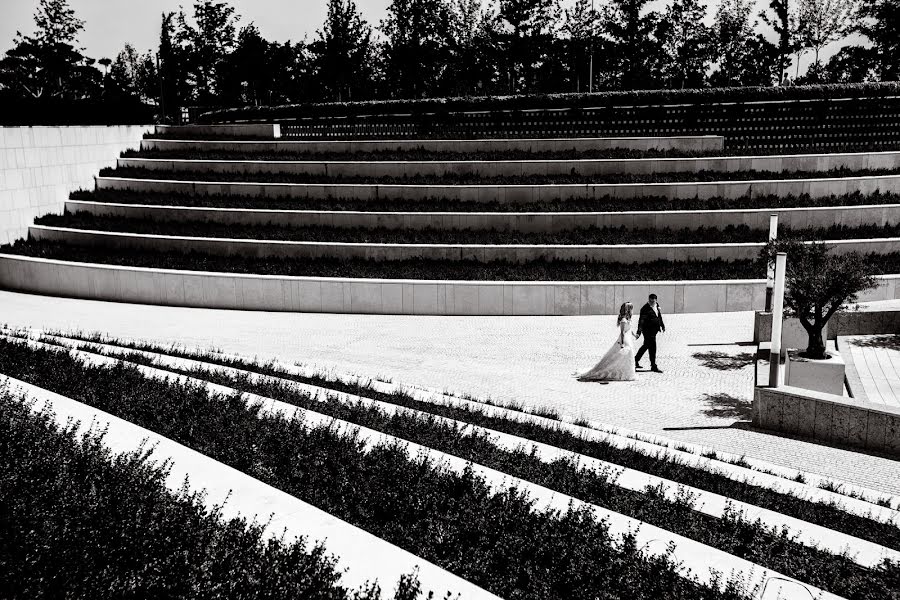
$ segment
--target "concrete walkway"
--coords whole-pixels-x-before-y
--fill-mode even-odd
[[[797,440],[748,428],[753,381],[752,312],[666,316],[667,332],[659,336],[661,374],[640,371],[637,382],[603,384],[575,382],[571,374],[596,362],[616,339],[614,316],[580,317],[433,317],[242,312],[108,303],[0,292],[0,321],[6,325],[103,332],[116,337],[135,338],[318,365],[502,401],[552,408],[566,415],[590,419],[746,455],[892,493],[900,493],[900,461]]]
[[[861,336],[839,336],[839,347],[847,365],[847,380],[855,398],[878,404],[882,404],[896,408],[900,407],[900,335],[865,335]]]

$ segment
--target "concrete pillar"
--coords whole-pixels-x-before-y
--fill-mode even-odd
[[[775,265],[774,262],[768,262],[767,281],[765,305],[765,310],[769,313],[772,309],[772,296],[774,284]],[[777,239],[778,218],[778,214],[774,213],[770,215],[769,230],[769,240],[771,241]]]
[[[769,387],[778,387],[781,383],[781,376],[780,363],[784,297],[786,264],[786,253],[780,252],[776,258],[774,284],[772,310],[772,329],[771,334]]]

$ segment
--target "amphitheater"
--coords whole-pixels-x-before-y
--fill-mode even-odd
[[[0,249],[0,380],[54,411],[56,423],[107,428],[106,445],[119,454],[152,445],[157,458],[172,465],[167,485],[175,490],[186,478],[226,515],[266,521],[267,535],[318,540],[339,559],[342,585],[355,589],[377,579],[387,592],[414,569],[424,590],[464,598],[596,598],[629,584],[635,597],[663,597],[669,584],[674,598],[900,599],[900,404],[895,391],[898,347],[867,344],[862,333],[895,335],[900,285],[900,116],[894,111],[861,134],[859,118],[848,118],[813,136],[795,122],[749,123],[740,131],[681,131],[663,124],[558,127],[526,114],[515,127],[470,114],[465,135],[423,134],[402,115],[380,120],[317,119],[143,127],[115,139],[67,140],[75,132],[3,131],[6,147],[30,146],[0,168],[37,171],[7,187],[64,189],[40,156],[64,156],[67,182],[93,169],[90,189],[68,189],[58,205],[35,192],[11,203]],[[765,266],[759,259],[772,214],[779,215],[778,236],[827,241],[835,251],[867,254],[879,284],[860,298],[867,331],[831,333],[859,350],[846,398],[830,401],[825,437],[786,429],[805,417],[780,407],[781,432],[750,421],[765,287]],[[525,517],[463,511],[451,501],[427,504],[437,488],[449,498],[460,489],[394,468],[389,456],[367,472],[378,485],[340,481],[317,467],[325,454],[284,457],[209,425],[247,405],[255,418],[304,422],[305,427],[360,436],[360,456],[397,443],[404,457],[432,460],[461,480],[473,471],[491,494],[518,489],[532,498],[528,510],[550,519],[575,507],[604,522],[618,559],[577,562],[597,549],[574,534],[545,571],[536,557],[557,547],[560,535],[510,540],[503,535],[528,528]],[[640,301],[656,292],[670,329],[662,344],[663,378],[644,373],[631,385],[581,385],[570,377],[576,360],[594,357],[623,301]],[[201,433],[179,429],[172,402],[195,403],[194,388],[210,396],[193,414]],[[865,358],[886,361],[882,380],[863,368]],[[229,444],[261,453],[256,461],[229,453]],[[455,516],[434,524],[423,513],[443,510]],[[650,567],[648,561],[670,559],[679,566]],[[425,523],[413,533],[401,531],[403,523]],[[352,508],[367,501],[397,508]],[[336,486],[331,496],[315,491],[329,482]],[[348,452],[324,461],[358,460]],[[460,538],[473,546],[447,550]]]

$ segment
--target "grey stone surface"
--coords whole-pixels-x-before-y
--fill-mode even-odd
[[[173,136],[181,133],[188,136],[209,136],[215,138],[233,139],[238,140],[242,138],[269,138],[276,139],[281,138],[280,124],[242,124],[210,125],[184,125],[180,126],[156,125],[155,130],[157,134]]]

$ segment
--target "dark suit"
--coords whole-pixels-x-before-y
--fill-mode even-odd
[[[635,363],[639,362],[645,352],[649,352],[651,367],[656,367],[656,335],[661,331],[665,331],[665,327],[661,312],[658,303],[655,308],[650,306],[648,302],[641,309],[639,318],[637,336],[644,335],[644,342],[635,357]]]

